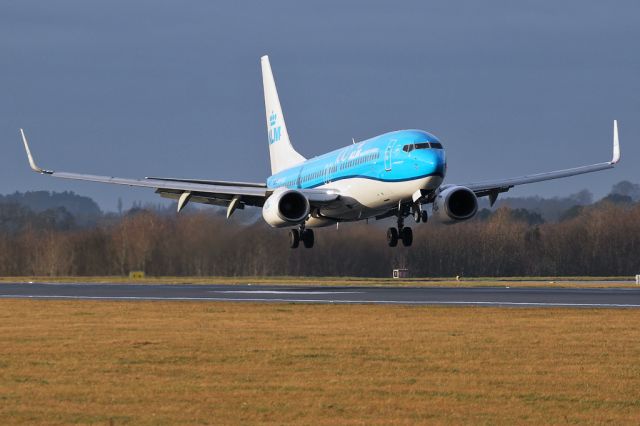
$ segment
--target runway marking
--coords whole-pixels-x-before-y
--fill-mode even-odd
[[[127,296],[72,296],[50,295],[0,295],[0,298],[7,299],[25,298],[32,299],[68,299],[91,300],[138,300],[142,301],[146,300],[161,301],[218,301],[241,302],[264,302],[299,303],[334,304],[374,304],[417,305],[441,305],[494,306],[527,306],[558,307],[588,307],[611,308],[640,308],[640,304],[620,304],[598,303],[571,303],[549,302],[514,302],[492,301],[424,301],[360,300],[330,300],[308,299],[280,299],[258,298],[224,298],[202,297],[149,297]]]
[[[365,292],[359,291],[297,291],[263,290],[230,290],[226,291],[220,290],[213,290],[209,293],[237,294],[275,294],[308,295],[319,295],[342,294],[359,294]]]

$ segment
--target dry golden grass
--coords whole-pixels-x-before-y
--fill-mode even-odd
[[[0,424],[23,423],[173,424],[288,423],[318,424],[509,423],[640,423],[640,310],[452,308],[436,307],[302,305],[276,304],[56,301],[1,300],[0,313]]]
[[[0,277],[0,283],[25,282],[78,283],[123,283],[150,284],[189,284],[193,285],[220,284],[310,285],[341,286],[386,286],[405,287],[409,286],[450,287],[479,287],[494,286],[527,287],[558,287],[575,288],[586,287],[590,288],[623,287],[637,287],[634,277],[499,277],[486,277],[464,278],[458,281],[454,278],[415,278],[398,280],[390,278],[340,277],[297,277],[293,276],[279,277],[153,277],[149,276],[142,279],[133,279],[121,276],[89,277],[76,277]],[[607,281],[626,281],[624,282],[605,282]]]

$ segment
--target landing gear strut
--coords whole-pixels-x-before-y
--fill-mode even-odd
[[[312,248],[315,242],[314,233],[312,229],[305,229],[304,224],[300,224],[299,229],[290,229],[289,234],[290,247],[293,249],[298,247],[301,240],[305,248]]]

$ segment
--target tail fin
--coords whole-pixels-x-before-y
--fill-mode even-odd
[[[268,56],[262,56],[261,62],[264,92],[266,116],[268,133],[270,157],[272,173],[274,174],[307,160],[296,151],[291,145],[287,129],[281,108]]]

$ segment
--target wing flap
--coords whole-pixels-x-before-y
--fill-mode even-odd
[[[182,191],[188,191],[202,193],[210,193],[234,195],[242,195],[264,197],[268,194],[266,188],[249,187],[233,185],[218,185],[167,181],[148,179],[137,179],[74,173],[50,171],[49,175],[60,178],[75,180],[88,181],[129,186]]]
[[[237,209],[244,209],[244,205],[260,207],[264,204],[266,197],[248,196],[250,195],[208,193],[190,193],[189,202],[199,203],[227,207],[234,197],[240,197]],[[165,188],[158,188],[155,192],[164,198],[179,200],[184,191],[174,190]]]
[[[207,184],[223,186],[238,186],[247,187],[266,188],[266,184],[264,183],[243,182],[229,181],[220,181],[214,180],[194,179],[173,178],[157,177],[146,177],[145,179],[157,181],[181,182],[190,183],[203,184]]]

